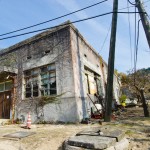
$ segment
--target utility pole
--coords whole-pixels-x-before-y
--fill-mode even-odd
[[[143,5],[140,0],[135,0],[136,4],[136,8],[137,7],[139,12],[143,12],[144,13],[139,13],[142,23],[146,36],[148,43],[150,49],[150,24],[148,20],[147,15],[145,12],[145,10],[143,6]]]
[[[116,35],[117,25],[117,20],[118,4],[118,0],[114,0],[113,3],[113,12],[112,21],[111,34],[110,43],[109,54],[108,67],[107,84],[106,91],[105,108],[105,112],[104,121],[106,122],[110,122],[111,120],[112,107],[113,91],[113,84],[114,68],[115,52]]]

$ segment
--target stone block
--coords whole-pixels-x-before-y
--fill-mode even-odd
[[[123,139],[115,144],[115,146],[114,144],[115,150],[128,150],[129,142],[125,137],[124,139]]]
[[[79,147],[78,147],[67,145],[66,144],[65,150],[89,150],[91,149],[87,149]]]
[[[94,136],[80,135],[82,136],[77,136],[69,138],[68,143],[68,145],[73,146],[84,148],[91,149],[95,149],[100,150],[105,149],[111,146],[115,145],[116,141],[116,139],[114,138],[104,137],[98,136]]]
[[[101,131],[103,134],[100,135],[106,137],[116,138],[116,140],[117,142],[121,140],[125,137],[125,133],[122,131],[118,129],[102,128]]]
[[[93,128],[87,129],[76,134],[76,136],[84,135],[95,136],[101,136],[106,137],[115,138],[117,142],[124,138],[125,134],[124,132],[118,129],[105,128],[101,128],[95,127],[97,128]]]
[[[97,136],[101,134],[99,134],[100,132],[100,128],[99,127],[95,127],[95,128],[86,129],[76,134],[76,136],[85,135]]]

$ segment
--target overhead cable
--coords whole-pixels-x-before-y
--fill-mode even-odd
[[[109,0],[104,0],[102,1],[101,1],[92,5],[88,6],[78,10],[74,11],[70,13],[68,13],[64,15],[51,19],[37,24],[26,27],[16,30],[2,34],[0,36],[2,36],[10,34],[24,30],[38,26],[52,21],[57,20],[59,19],[73,14],[84,10],[95,6],[105,2]]]
[[[69,23],[63,24],[56,26],[45,28],[44,28],[37,30],[32,31],[19,34],[11,36],[5,37],[0,39],[0,41],[3,40],[17,37],[29,34],[38,32],[47,30],[59,27],[64,26],[71,24],[80,22],[92,19],[104,16],[114,13],[126,13],[124,14],[133,13],[146,13],[144,12],[108,12],[106,13],[105,13],[91,17],[83,19],[82,19],[75,21]]]
[[[131,26],[130,19],[130,15],[128,13],[128,17],[129,29],[129,36],[130,44],[130,48],[131,62],[131,69],[132,67],[132,45],[131,32]],[[128,11],[129,13],[129,2],[127,2]]]

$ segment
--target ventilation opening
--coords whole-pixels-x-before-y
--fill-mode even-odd
[[[87,58],[87,55],[85,53],[84,56],[85,57]]]
[[[27,56],[27,60],[33,58],[31,56]]]
[[[43,53],[47,54],[50,53],[50,50],[48,50]]]

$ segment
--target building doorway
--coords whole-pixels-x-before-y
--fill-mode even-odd
[[[11,101],[11,91],[7,91],[7,92],[0,93],[0,119],[10,119],[10,115]]]
[[[1,93],[0,94],[0,119],[10,119],[10,115],[11,103],[11,91],[6,91]]]

